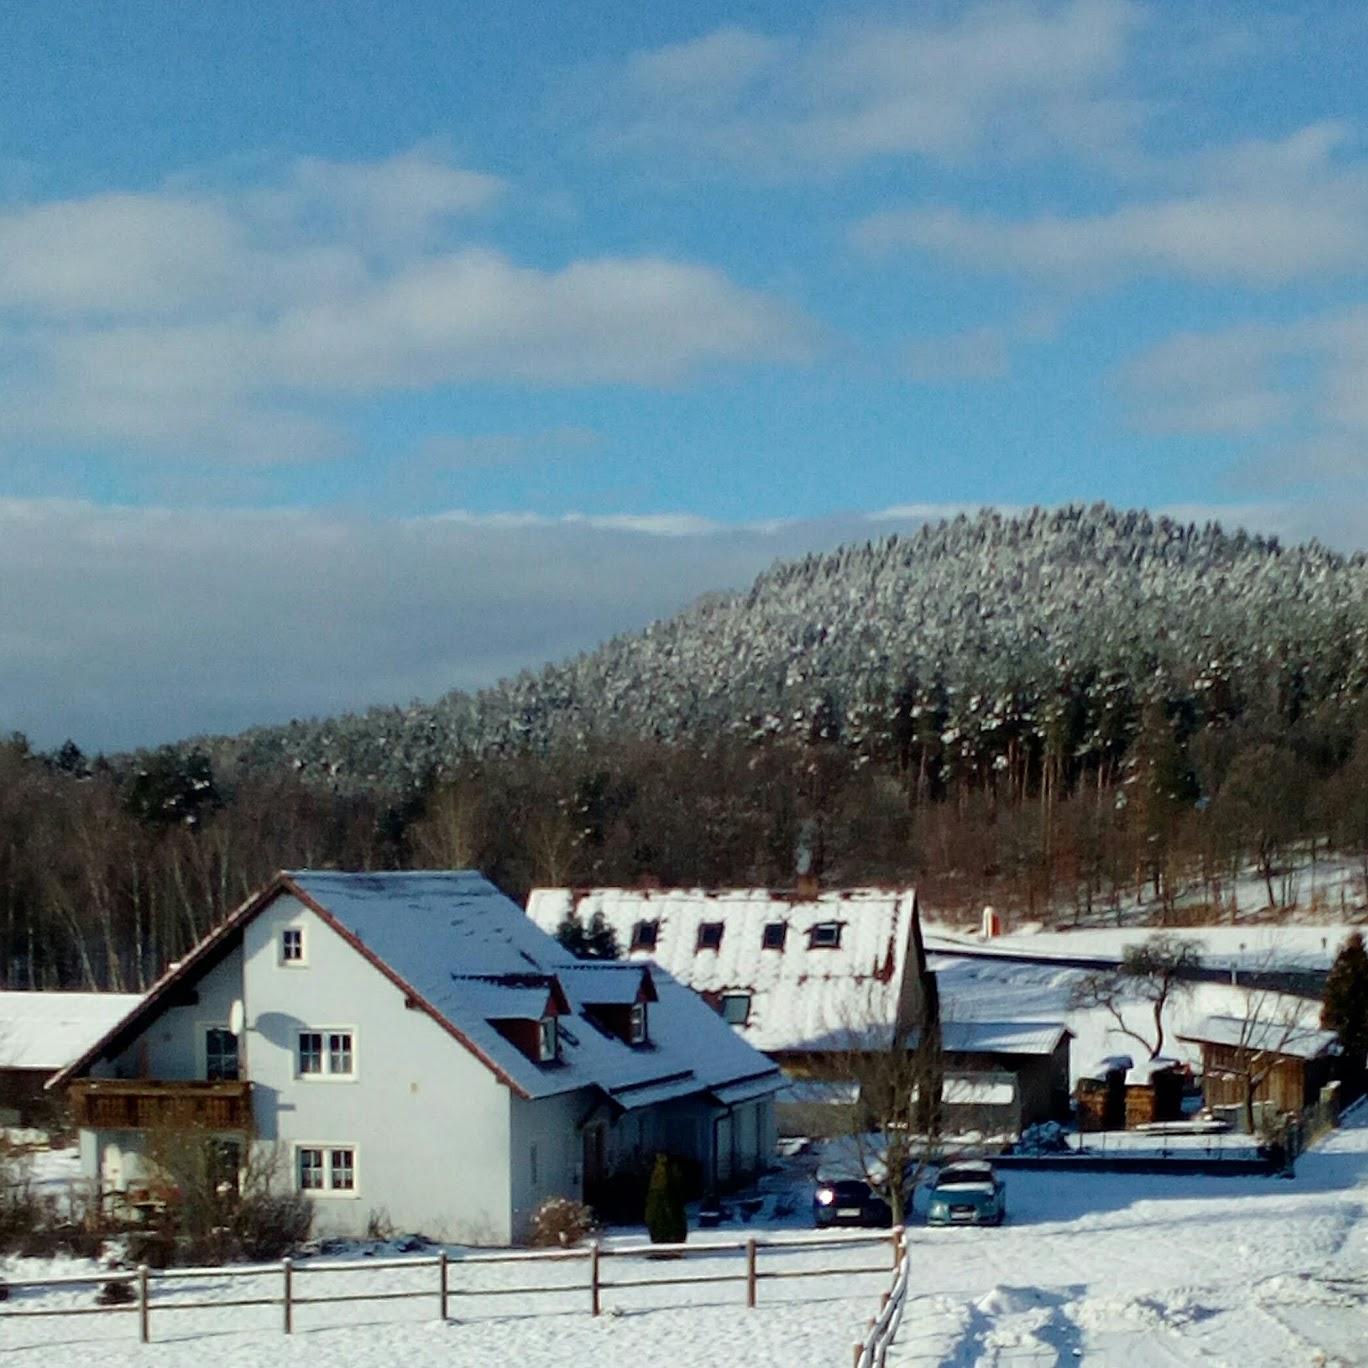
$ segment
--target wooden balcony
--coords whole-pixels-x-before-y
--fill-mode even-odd
[[[250,1084],[246,1081],[79,1079],[70,1084],[70,1097],[76,1126],[93,1129],[198,1129],[210,1131],[248,1131],[251,1127]]]

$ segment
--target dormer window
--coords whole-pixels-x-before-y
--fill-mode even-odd
[[[809,948],[839,948],[841,941],[842,924],[838,922],[828,922],[814,925],[811,929],[809,935]]]
[[[729,1025],[741,1027],[748,1023],[751,1003],[751,994],[743,992],[729,992],[722,995],[720,1005],[721,1016]]]
[[[634,1046],[645,1045],[648,1041],[648,1026],[647,1007],[645,1003],[636,1003],[630,1008],[628,1042]]]
[[[538,1035],[538,1061],[542,1063],[555,1062],[559,1057],[559,1033],[557,1019],[549,1015],[540,1019]]]
[[[787,930],[787,922],[773,922],[765,925],[762,934],[762,945],[763,949],[783,951],[785,946]]]
[[[633,930],[630,947],[632,951],[641,950],[652,951],[656,948],[658,936],[659,924],[658,920],[642,920],[635,923]]]
[[[722,941],[724,926],[723,922],[701,922],[698,927],[696,950],[719,950]]]
[[[281,965],[302,966],[304,962],[304,933],[302,928],[293,927],[282,930],[280,938],[280,961]]]

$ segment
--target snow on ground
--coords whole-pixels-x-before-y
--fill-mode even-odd
[[[1368,1364],[1368,1106],[1360,1104],[1323,1146],[1301,1157],[1295,1179],[1007,1173],[1009,1221],[1003,1229],[917,1229],[913,1237],[911,1294],[890,1365],[1049,1364],[1087,1362],[1109,1365],[1197,1365]]]
[[[1368,1108],[1361,1104],[1320,1148],[1302,1156],[1294,1179],[1007,1171],[1009,1223],[1001,1229],[913,1229],[911,1296],[890,1363],[900,1365],[1040,1364],[1319,1365],[1368,1363]],[[139,1346],[132,1314],[0,1321],[0,1345],[8,1363],[152,1368],[371,1365],[579,1364],[616,1368],[663,1361],[685,1368],[716,1364],[843,1365],[877,1307],[889,1275],[842,1273],[859,1263],[883,1263],[886,1250],[849,1246],[761,1254],[761,1269],[826,1269],[822,1277],[761,1282],[759,1309],[746,1311],[740,1282],[605,1291],[602,1317],[587,1314],[586,1266],[580,1259],[549,1264],[452,1265],[451,1286],[477,1295],[453,1298],[453,1322],[437,1321],[434,1268],[296,1274],[300,1295],[413,1288],[423,1299],[298,1307],[294,1336],[281,1333],[279,1306],[174,1311],[175,1301],[279,1295],[279,1272],[238,1280],[220,1276],[155,1296],[150,1347]],[[604,1281],[737,1271],[737,1255],[714,1253],[682,1263],[604,1259]],[[807,1188],[794,1177],[790,1215],[769,1200],[757,1224],[694,1234],[695,1244],[804,1225]],[[90,1305],[90,1290],[15,1294],[7,1305]],[[531,1282],[555,1283],[565,1290],[548,1295],[478,1296]],[[73,1261],[24,1261],[29,1276],[73,1271]]]
[[[733,1220],[717,1231],[695,1231],[688,1242],[698,1250],[681,1261],[605,1256],[602,1265],[604,1315],[590,1316],[586,1258],[462,1265],[463,1249],[450,1247],[451,1322],[438,1321],[436,1267],[326,1271],[334,1264],[358,1261],[356,1248],[300,1261],[293,1278],[296,1296],[345,1296],[364,1291],[420,1291],[422,1298],[296,1306],[294,1335],[282,1334],[280,1305],[174,1310],[177,1302],[281,1297],[280,1270],[231,1279],[217,1272],[191,1283],[154,1283],[151,1345],[139,1345],[134,1314],[6,1320],[0,1307],[0,1350],[6,1363],[196,1368],[208,1362],[228,1368],[287,1365],[367,1368],[399,1362],[440,1365],[593,1363],[608,1368],[667,1360],[683,1368],[717,1363],[721,1350],[736,1363],[847,1364],[891,1280],[891,1244],[881,1232],[835,1232],[817,1246],[760,1250],[760,1273],[814,1270],[819,1276],[761,1280],[757,1310],[745,1309],[744,1253],[707,1246],[776,1232],[810,1241],[819,1238],[809,1227],[811,1188],[801,1161],[783,1182],[767,1181],[771,1191],[754,1223]],[[93,1305],[93,1286],[50,1291],[13,1291],[8,1309]],[[7,1278],[61,1276],[92,1269],[88,1261],[10,1259],[0,1271]],[[612,1282],[706,1276],[720,1272],[736,1280],[683,1286],[613,1288]],[[646,1243],[644,1230],[614,1232],[604,1243],[613,1248]],[[530,1284],[562,1289],[534,1295],[509,1291]],[[374,1253],[393,1258],[393,1250],[379,1247]]]
[[[1021,928],[1017,932],[986,940],[974,935],[938,926],[926,927],[927,950],[952,952],[960,947],[1005,954],[1020,953],[1039,959],[1085,957],[1119,960],[1125,949],[1159,933],[1197,943],[1206,963],[1223,968],[1248,969],[1327,969],[1354,927],[1338,924],[1270,924],[1169,927],[1156,926],[1087,928],[1065,931]]]

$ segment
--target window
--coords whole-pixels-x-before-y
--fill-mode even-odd
[[[242,1152],[240,1143],[235,1140],[218,1139],[211,1141],[207,1155],[210,1179],[214,1190],[220,1196],[238,1193],[242,1166]]]
[[[311,1030],[298,1033],[298,1064],[297,1071],[300,1076],[346,1078],[354,1076],[355,1070],[354,1035],[350,1030]]]
[[[298,1154],[299,1187],[302,1191],[325,1190],[323,1150],[318,1148],[300,1148]]]
[[[539,1021],[539,1045],[538,1058],[540,1062],[552,1062],[559,1058],[559,1036],[556,1018],[548,1015]]]
[[[352,1035],[348,1032],[329,1033],[328,1072],[332,1074],[352,1074],[353,1068]]]
[[[647,950],[652,951],[656,948],[658,937],[659,924],[658,920],[644,920],[636,922],[633,929],[630,950]]]
[[[840,944],[842,927],[840,922],[829,922],[814,925],[810,931],[809,948],[838,948]]]
[[[629,1042],[633,1045],[641,1045],[647,1043],[648,1037],[648,1027],[647,1008],[645,1003],[638,1003],[631,1006],[629,1021]]]
[[[205,1031],[205,1077],[209,1080],[237,1080],[239,1076],[238,1045],[237,1037],[225,1027],[211,1027]]]
[[[699,923],[696,949],[701,950],[707,949],[716,950],[721,946],[724,924],[720,922]]]
[[[302,928],[286,928],[281,932],[280,951],[280,960],[282,964],[302,965],[304,961],[304,934]]]
[[[353,1196],[357,1191],[356,1150],[350,1146],[308,1145],[296,1149],[296,1158],[299,1191]]]
[[[764,926],[762,937],[762,945],[763,949],[783,950],[785,946],[787,930],[787,924],[783,922],[772,922]]]
[[[329,1173],[331,1189],[337,1191],[355,1191],[355,1162],[354,1151],[349,1148],[335,1148],[330,1150],[330,1168]]]
[[[300,1032],[299,1037],[298,1060],[298,1071],[301,1075],[310,1074],[321,1074],[323,1070],[322,1047],[322,1034],[317,1032]]]
[[[721,1000],[721,1014],[727,1023],[734,1026],[745,1026],[748,1021],[752,995],[748,993],[733,992],[723,994]]]

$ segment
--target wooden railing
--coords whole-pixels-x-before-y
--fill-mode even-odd
[[[771,1235],[740,1240],[672,1245],[599,1244],[563,1250],[465,1251],[455,1258],[442,1249],[433,1257],[300,1262],[284,1258],[279,1264],[152,1271],[148,1267],[41,1278],[7,1278],[8,1303],[0,1308],[0,1322],[34,1316],[88,1315],[109,1312],[136,1313],[140,1341],[151,1340],[151,1312],[278,1306],[282,1331],[294,1332],[296,1309],[307,1305],[430,1298],[438,1317],[447,1320],[453,1303],[488,1298],[580,1294],[590,1315],[602,1314],[602,1293],[618,1289],[666,1288],[702,1284],[741,1283],[747,1308],[760,1305],[760,1284],[777,1279],[896,1274],[904,1262],[901,1226],[890,1232]],[[407,1272],[430,1268],[435,1276],[426,1287],[350,1289],[343,1293],[301,1291],[299,1285],[326,1274]],[[45,1291],[122,1282],[132,1292],[126,1302],[91,1306],[42,1306],[41,1297]],[[764,1267],[761,1254],[868,1248],[868,1261],[853,1265],[827,1262],[805,1267]],[[519,1264],[531,1275],[516,1286],[453,1286],[453,1274],[468,1267]],[[177,1286],[204,1280],[211,1285],[239,1279],[248,1280],[242,1296],[202,1300],[165,1299]],[[536,1282],[538,1264],[583,1264],[587,1276],[581,1284]],[[703,1272],[647,1273],[662,1256],[705,1264]],[[619,1260],[628,1276],[610,1276],[604,1265]]]
[[[250,1084],[246,1081],[81,1079],[69,1085],[74,1121],[79,1128],[102,1129],[196,1128],[215,1131],[245,1131],[251,1128]]]

